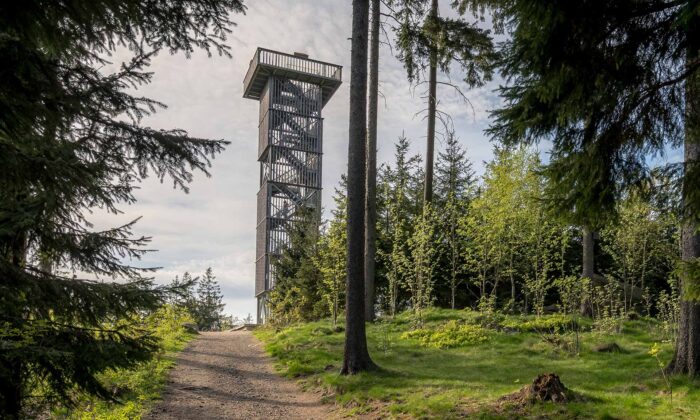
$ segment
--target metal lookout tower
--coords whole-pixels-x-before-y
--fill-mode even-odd
[[[267,293],[275,286],[274,268],[271,264],[271,257],[278,255],[289,240],[289,229],[298,219],[301,208],[311,209],[320,218],[321,201],[322,109],[341,84],[341,66],[310,59],[306,54],[297,53],[289,54],[258,48],[251,62],[244,80],[244,98],[255,99],[260,101],[259,116],[258,156],[260,164],[260,189],[257,195],[256,262],[255,283],[255,292],[257,300],[257,323],[265,322],[268,316]]]

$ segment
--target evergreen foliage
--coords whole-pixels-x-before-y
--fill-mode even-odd
[[[335,327],[339,313],[344,308],[344,283],[346,276],[347,240],[345,183],[343,177],[340,188],[336,188],[336,193],[334,197],[335,208],[332,212],[333,219],[328,222],[327,228],[321,237],[318,244],[318,254],[315,259],[315,263],[323,278],[323,286],[320,291],[329,309]]]
[[[466,216],[470,203],[476,192],[474,174],[471,163],[454,132],[450,131],[447,135],[445,150],[439,153],[436,168],[436,208],[441,209],[436,212],[437,222],[442,228],[443,233],[438,256],[440,260],[436,266],[437,279],[443,278],[449,285],[450,306],[454,310],[457,297],[457,289],[464,281],[464,259],[462,250],[467,246],[467,241],[459,227],[461,219]]]
[[[700,305],[697,292],[700,288],[700,96],[700,8],[695,0],[678,1],[646,0],[568,2],[532,1],[485,1],[481,4],[499,9],[498,16],[511,38],[504,44],[500,67],[508,83],[500,89],[506,105],[495,112],[490,134],[507,145],[530,144],[545,140],[552,142],[551,160],[544,169],[549,179],[547,196],[552,207],[582,226],[597,228],[619,208],[616,204],[631,189],[649,182],[653,178],[649,156],[664,156],[669,149],[684,146],[683,161],[668,165],[664,170],[676,174],[676,188],[682,191],[682,243],[679,273],[683,298],[678,346],[671,367],[676,372],[700,375]],[[464,6],[479,2],[464,1]]]
[[[223,311],[224,305],[222,301],[223,297],[221,293],[219,284],[215,280],[212,269],[210,266],[198,282],[197,287],[197,295],[196,308],[193,315],[200,330],[211,331],[220,330],[223,317]]]
[[[301,208],[297,213],[294,220],[288,230],[289,237],[288,242],[279,255],[274,258],[272,265],[275,272],[275,282],[274,287],[270,294],[269,301],[272,314],[271,321],[277,324],[285,325],[290,323],[317,319],[328,314],[328,308],[324,303],[322,292],[323,288],[324,278],[316,263],[318,252],[319,231],[318,222],[318,216],[315,210],[310,208]]]
[[[97,373],[114,368],[127,368],[150,358],[157,347],[156,339],[127,322],[136,313],[158,309],[167,295],[167,289],[154,287],[143,271],[123,262],[141,257],[150,238],[130,235],[134,222],[104,231],[93,230],[87,218],[92,207],[117,214],[119,205],[134,203],[134,185],[151,173],[185,191],[195,172],[207,173],[211,158],[225,147],[222,141],[193,138],[181,130],[156,130],[142,125],[142,119],[164,105],[155,100],[132,95],[127,90],[149,83],[153,75],[146,70],[152,57],[160,51],[190,54],[197,49],[228,55],[225,39],[231,28],[231,14],[245,11],[239,0],[131,2],[96,1],[3,3],[0,7],[0,86],[0,275],[0,417],[18,417],[29,393],[39,384],[47,392],[38,397],[69,402],[76,389],[107,398],[114,397],[97,379]],[[104,72],[111,54],[119,50],[129,50],[133,56],[113,73]],[[88,274],[99,276],[108,282],[88,280]]]
[[[470,87],[482,85],[492,77],[493,63],[496,58],[489,30],[480,28],[476,22],[467,22],[463,17],[451,18],[429,13],[431,0],[393,0],[388,2],[396,23],[394,30],[396,37],[397,57],[404,65],[410,82],[419,81],[425,77],[421,74],[430,65],[432,53],[434,55],[436,64],[444,74],[449,74],[452,66],[457,63],[463,75],[463,79]],[[474,13],[474,17],[482,17],[481,13]]]

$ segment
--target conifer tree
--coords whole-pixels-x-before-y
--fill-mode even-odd
[[[502,70],[510,83],[502,89],[506,105],[494,114],[496,118],[491,133],[507,144],[536,142],[545,139],[552,141],[552,158],[546,169],[550,182],[550,202],[563,212],[568,212],[583,225],[603,219],[616,210],[616,203],[625,191],[649,178],[648,154],[664,154],[668,147],[684,146],[684,163],[675,167],[682,170],[683,212],[681,320],[675,355],[670,367],[673,372],[700,375],[700,267],[700,162],[700,16],[696,1],[625,0],[612,2],[601,0],[583,2],[517,1],[468,1],[463,4],[478,3],[497,7],[497,18],[512,35],[503,50]]]
[[[319,228],[319,216],[318,211],[312,208],[302,207],[297,210],[294,222],[290,224],[288,231],[289,237],[280,254],[275,257],[272,262],[275,273],[275,283],[269,299],[272,315],[272,321],[281,324],[317,320],[328,313],[322,298],[323,279],[316,263],[318,256]]]
[[[341,374],[354,374],[371,369],[375,366],[369,355],[367,344],[365,327],[364,256],[365,234],[366,167],[367,77],[368,41],[369,25],[368,21],[369,7],[369,0],[353,0],[351,51],[349,143],[348,147],[347,200],[347,249],[346,314],[345,343]]]
[[[177,275],[170,285],[172,292],[170,300],[172,304],[185,308],[189,312],[191,316],[195,317],[197,313],[197,286],[199,281],[199,277],[195,277],[193,278],[189,272],[184,272],[181,278]]]
[[[474,187],[474,172],[464,150],[461,146],[454,132],[450,131],[447,135],[445,150],[439,153],[436,168],[436,208],[441,209],[436,215],[443,230],[442,245],[439,255],[442,263],[437,268],[440,275],[448,280],[451,308],[455,309],[456,290],[464,280],[463,271],[463,250],[466,239],[459,228],[460,219],[464,216],[467,211]]]
[[[365,319],[370,322],[374,320],[375,312],[376,245],[377,235],[377,135],[379,88],[379,40],[381,13],[381,7],[380,0],[370,0],[371,14],[369,60],[367,144],[365,215],[365,244],[364,267],[365,289]]]
[[[410,145],[408,140],[403,134],[395,145],[394,166],[384,166],[382,173],[382,185],[385,214],[379,226],[381,235],[386,240],[386,246],[380,255],[384,265],[385,274],[387,279],[387,309],[392,316],[396,314],[401,285],[405,284],[409,271],[410,251],[408,247],[408,239],[412,234],[412,223],[417,219],[420,209],[421,185],[419,172],[420,156],[408,156],[408,150]]]
[[[192,138],[181,130],[156,130],[142,125],[142,119],[163,105],[155,100],[133,95],[128,90],[148,83],[153,75],[146,70],[152,57],[160,51],[189,54],[197,49],[228,55],[225,39],[230,30],[232,13],[245,11],[241,1],[102,1],[48,2],[27,0],[21,3],[7,2],[0,4],[0,87],[0,302],[0,418],[18,418],[34,381],[41,381],[48,393],[42,396],[69,403],[76,389],[111,400],[113,394],[100,383],[95,375],[107,369],[127,368],[150,358],[158,344],[125,321],[161,305],[167,297],[167,289],[154,287],[143,271],[123,262],[142,257],[149,238],[131,236],[133,223],[101,231],[91,228],[88,218],[91,207],[117,213],[120,205],[133,203],[136,184],[150,173],[161,180],[170,179],[176,187],[186,191],[194,172],[207,173],[211,158],[225,147],[222,141]],[[133,53],[113,74],[105,71],[109,56],[118,49]],[[87,274],[103,278],[106,282],[88,280]]]
[[[223,315],[223,296],[221,293],[219,284],[216,281],[211,267],[208,267],[204,274],[199,281],[197,287],[197,297],[195,313],[194,315],[200,330],[209,331],[215,331],[220,329],[221,320]]]
[[[403,62],[409,81],[417,84],[426,77],[422,73],[428,68],[428,86],[427,133],[423,201],[427,203],[432,201],[433,193],[434,148],[436,129],[435,124],[438,110],[437,87],[439,83],[450,85],[452,83],[438,82],[437,69],[448,75],[452,66],[456,64],[463,70],[463,81],[470,87],[480,86],[490,79],[492,74],[492,63],[495,58],[492,42],[489,31],[478,27],[476,22],[469,23],[461,16],[455,19],[439,15],[439,0],[394,0],[389,2],[390,8],[397,23],[396,34],[397,58]],[[478,9],[471,9],[475,17],[481,16]],[[463,16],[465,10],[457,9]]]

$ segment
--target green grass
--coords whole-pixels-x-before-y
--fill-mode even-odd
[[[128,370],[122,369],[103,372],[99,379],[107,388],[113,391],[119,403],[109,402],[83,395],[75,408],[53,408],[52,417],[64,419],[79,419],[130,420],[140,418],[150,407],[155,400],[159,399],[166,383],[168,372],[175,364],[175,356],[197,335],[188,332],[183,326],[184,323],[192,322],[191,317],[185,312],[171,306],[165,306],[147,320],[147,328],[161,340],[161,350],[151,361],[140,364],[137,368]]]
[[[673,401],[659,371],[658,362],[647,353],[653,343],[660,341],[654,320],[626,321],[622,334],[604,335],[590,331],[590,321],[581,321],[580,350],[578,356],[546,342],[538,332],[531,331],[538,322],[547,327],[560,322],[535,321],[534,317],[494,316],[487,317],[475,312],[435,309],[425,315],[423,329],[438,331],[448,321],[488,327],[488,340],[465,340],[459,347],[437,348],[405,333],[413,329],[414,321],[404,313],[392,321],[378,322],[368,326],[368,343],[373,360],[381,367],[380,371],[348,377],[339,375],[343,349],[343,332],[317,333],[331,331],[327,321],[304,324],[277,331],[270,327],[257,330],[256,335],[265,343],[267,351],[277,360],[277,367],[282,374],[300,379],[304,385],[328,390],[348,414],[370,412],[380,416],[431,418],[458,418],[468,416],[479,418],[505,418],[696,419],[700,418],[700,384],[683,377],[673,377]],[[566,386],[582,396],[583,400],[562,405],[548,403],[517,410],[498,402],[499,398],[520,389],[540,373],[556,372]],[[597,353],[594,346],[615,341],[623,349],[623,353]],[[661,358],[669,359],[673,353],[671,343],[661,343]]]

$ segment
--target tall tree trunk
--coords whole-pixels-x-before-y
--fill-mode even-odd
[[[689,263],[700,258],[700,235],[698,231],[698,219],[697,208],[689,204],[689,197],[697,192],[691,190],[697,184],[692,180],[693,173],[697,175],[700,162],[700,73],[697,72],[686,81],[686,105],[684,159],[685,166],[683,194],[684,208],[684,219],[682,231],[681,256],[682,261]],[[674,357],[669,367],[670,372],[687,374],[692,377],[700,376],[700,302],[692,301],[684,293],[689,282],[700,282],[699,278],[689,278],[690,273],[686,272],[681,281],[681,296],[679,329]],[[700,24],[696,25],[689,24],[688,38],[689,44],[687,55],[687,62],[691,62],[700,58]]]
[[[364,219],[366,152],[366,132],[367,64],[369,0],[353,0],[350,95],[349,143],[347,185],[347,247],[346,320],[346,331],[343,366],[340,374],[355,374],[375,367],[370,357],[367,346],[365,327],[364,292]]]
[[[581,279],[588,279],[592,284],[594,277],[594,232],[588,226],[584,226],[582,230],[582,244],[583,248],[582,265],[582,270]],[[581,301],[581,307],[580,309],[581,315],[587,316],[592,314],[592,308],[588,296],[584,296]]]
[[[435,131],[436,109],[437,64],[437,52],[435,47],[431,46],[429,69],[429,86],[428,109],[427,148],[426,149],[425,174],[424,197],[424,204],[432,202],[433,194],[433,178],[434,156]],[[430,16],[434,18],[438,17],[438,0],[432,0],[430,12]]]
[[[368,116],[367,144],[366,183],[365,218],[365,250],[364,259],[365,303],[365,320],[371,323],[374,319],[375,277],[376,233],[377,213],[376,202],[377,162],[377,131],[378,109],[378,80],[379,46],[380,0],[371,0],[370,56],[369,71],[369,93]]]
[[[23,398],[22,391],[22,365],[20,360],[16,356],[5,359],[3,368],[0,372],[0,413],[3,413],[11,419],[19,419],[22,407],[22,402]],[[11,244],[11,249],[8,256],[11,263],[17,271],[23,270],[26,263],[27,245],[27,232],[20,232],[14,239]],[[24,322],[24,316],[20,313],[13,312],[12,315],[15,318],[9,326],[13,328],[21,329]]]
[[[5,363],[4,369],[7,373],[2,375],[2,381],[0,381],[0,412],[5,413],[11,419],[20,419],[22,396],[22,371],[20,361],[14,360]]]

